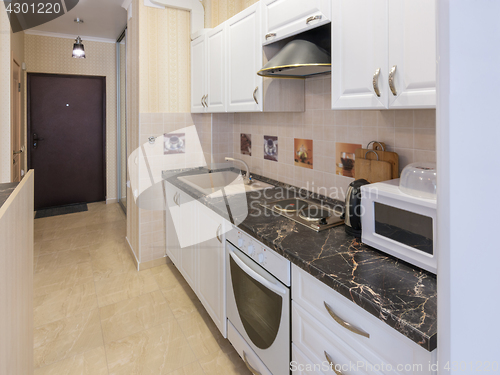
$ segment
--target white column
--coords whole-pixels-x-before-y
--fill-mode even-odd
[[[474,373],[477,365],[483,364],[477,371],[485,371],[486,361],[496,361],[500,364],[500,196],[500,76],[500,0],[438,0],[438,102],[437,117],[438,199],[438,353],[440,368],[448,361],[467,364],[467,371],[451,370],[454,374]]]

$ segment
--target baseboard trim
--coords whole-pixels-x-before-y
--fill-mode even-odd
[[[116,198],[108,198],[110,199],[106,199],[106,204],[109,204],[118,203],[118,199]]]
[[[141,271],[155,267],[161,266],[162,265],[167,264],[171,262],[168,256],[167,256],[154,260],[146,262],[143,262],[139,264],[139,271]]]
[[[125,237],[127,242],[129,251],[133,259],[135,265],[138,271],[140,271],[140,263],[137,258],[129,241],[128,237]]]

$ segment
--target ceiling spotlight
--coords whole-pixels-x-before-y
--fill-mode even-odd
[[[74,42],[72,57],[75,58],[85,58],[85,52],[83,42],[82,44],[82,40],[79,35],[75,40],[75,44]],[[74,21],[78,24],[78,33],[79,31],[79,24],[85,22],[77,17]]]

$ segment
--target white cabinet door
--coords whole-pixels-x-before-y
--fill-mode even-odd
[[[212,238],[199,243],[197,254],[199,267],[198,282],[196,290],[199,298],[208,313],[221,332],[224,337],[226,337],[225,285],[225,274],[224,237],[223,233],[224,229],[224,219],[216,214],[203,204],[199,203],[198,214],[198,222],[197,226],[203,234],[203,239],[209,237],[205,234],[212,233]]]
[[[207,33],[207,83],[208,87],[207,92],[207,111],[212,113],[215,112],[225,112],[227,107],[226,98],[226,67],[225,50],[226,46],[225,41],[226,31],[226,24],[225,22]]]
[[[434,108],[436,104],[436,0],[389,0],[389,70],[395,67],[394,84],[397,95],[389,94],[389,108]]]
[[[333,0],[332,6],[332,109],[382,109],[387,108],[389,95],[387,82],[388,48],[388,0]]]
[[[197,208],[198,202],[183,192],[179,191],[176,201],[180,209],[180,214],[178,219],[174,217],[176,227],[179,240],[181,246],[180,251],[181,264],[180,265],[180,271],[192,289],[196,291],[197,267],[196,255],[197,247],[196,241],[193,236],[197,229],[195,225],[194,225],[197,214]]]
[[[204,34],[191,42],[191,112],[194,113],[206,112],[206,108],[204,102],[205,95],[207,94],[206,84],[206,68],[207,70],[206,61],[206,34]]]
[[[258,70],[262,68],[263,58],[263,53],[261,39],[261,8],[260,3],[256,3],[238,14],[227,21],[227,62],[228,112],[249,112],[262,111],[263,107],[262,92],[262,86],[263,78],[256,74]]]
[[[262,39],[263,44],[268,44],[286,38],[330,22],[331,18],[331,0],[262,0],[263,14],[263,32]]]
[[[177,191],[169,182],[163,181],[165,197],[166,202],[167,206],[165,211],[166,241],[166,250],[167,254],[172,261],[178,269],[180,266],[180,247],[172,215],[170,211],[171,206],[174,210],[176,206],[175,200],[177,196]]]

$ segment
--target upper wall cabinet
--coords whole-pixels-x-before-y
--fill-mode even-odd
[[[226,24],[224,23],[213,29],[207,31],[191,42],[191,113],[214,112],[224,112],[227,110],[226,89]]]
[[[206,74],[206,57],[207,53],[206,48],[206,32],[191,42],[191,113],[199,113],[206,112],[206,101],[207,89]]]
[[[263,110],[262,89],[263,78],[255,73],[262,68],[263,62],[263,54],[261,38],[261,8],[258,2],[238,14],[227,21],[227,62],[228,72],[227,76],[228,84],[228,112],[254,112]]]
[[[436,21],[435,0],[373,0],[368,3],[362,0],[333,0],[332,6],[332,109],[433,108],[436,104]]]
[[[321,25],[331,22],[331,0],[262,0],[263,16],[263,31],[262,40],[263,44],[269,44],[281,39],[295,35]]]

